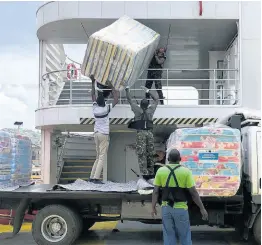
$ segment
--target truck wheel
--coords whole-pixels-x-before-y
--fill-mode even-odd
[[[32,225],[32,234],[35,241],[38,245],[50,245],[54,244],[59,245],[72,245],[79,236],[82,231],[83,225],[82,220],[79,214],[75,211],[65,206],[61,205],[51,205],[45,207],[37,213]]]
[[[255,240],[258,244],[261,244],[261,213],[259,213],[258,216],[257,216],[253,226],[253,232]]]

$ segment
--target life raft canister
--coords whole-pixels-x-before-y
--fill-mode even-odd
[[[67,76],[68,80],[75,79],[77,79],[77,74],[78,74],[76,66],[72,63],[70,64],[68,64],[67,67]]]

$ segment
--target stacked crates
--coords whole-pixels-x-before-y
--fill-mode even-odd
[[[17,134],[11,134],[4,131],[0,131],[0,187],[6,186],[27,185],[30,183],[32,167],[32,145],[31,141],[28,137]]]

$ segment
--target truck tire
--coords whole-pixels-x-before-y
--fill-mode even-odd
[[[32,225],[32,234],[35,241],[38,245],[72,245],[79,236],[82,231],[83,223],[82,219],[78,213],[72,209],[62,205],[50,205],[45,207],[37,213]]]
[[[257,216],[253,226],[253,232],[255,240],[258,244],[261,244],[261,214],[260,212]]]

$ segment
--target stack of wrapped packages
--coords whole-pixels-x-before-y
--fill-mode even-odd
[[[167,146],[167,152],[174,148],[179,150],[181,154],[181,164],[188,168],[192,171],[198,191],[201,196],[232,196],[236,194],[239,188],[241,180],[241,147],[240,130],[234,129],[220,125],[214,125],[212,126],[207,126],[200,128],[188,128],[178,129],[170,135]]]
[[[148,69],[149,64],[159,43],[160,35],[151,29],[127,16],[123,16],[112,24],[104,28],[90,36],[81,70],[82,74],[89,77],[93,75],[97,82],[103,85],[107,85],[109,81],[116,90],[121,90],[126,86],[132,86],[142,74],[144,70]]]
[[[32,145],[31,140],[27,137],[19,135],[11,134],[4,131],[0,131],[0,188],[8,187],[13,186],[20,186],[27,185],[30,183],[32,167]]]

